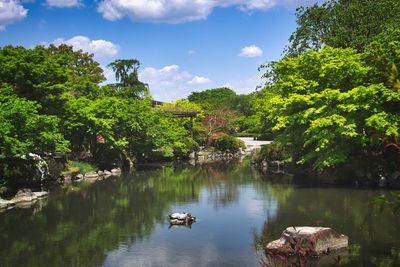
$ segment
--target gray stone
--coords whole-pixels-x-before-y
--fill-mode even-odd
[[[194,222],[196,221],[196,217],[193,216],[189,213],[174,213],[169,215],[170,223],[172,225],[190,225]]]
[[[76,180],[80,180],[84,178],[84,175],[83,174],[79,174],[77,175],[76,176]]]
[[[290,255],[301,255],[306,256],[319,255],[344,248],[348,248],[348,237],[344,235],[340,235],[330,228],[320,227],[288,227],[282,234],[281,238],[269,243],[266,248],[267,253],[274,253]]]
[[[100,176],[103,176],[104,174],[104,172],[103,171],[99,171],[96,173]]]
[[[86,173],[84,176],[85,179],[94,180],[99,178],[99,175],[95,172],[88,172],[90,173]]]
[[[40,191],[42,192],[33,192],[36,197],[39,198],[43,198],[47,197],[49,193],[45,191]]]
[[[5,200],[0,198],[0,210],[6,210],[14,207],[15,203],[13,201]]]
[[[12,200],[15,204],[27,202],[32,202],[36,200],[37,200],[38,197],[29,189],[23,189],[19,190]]]
[[[34,202],[39,199],[44,198],[48,196],[48,192],[44,191],[38,192],[33,192],[29,189],[20,189],[11,201],[13,203],[17,205],[23,205],[23,203],[29,203]]]
[[[120,175],[121,173],[121,169],[119,168],[115,168],[111,170],[112,175]]]

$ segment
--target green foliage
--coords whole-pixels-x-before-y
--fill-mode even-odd
[[[132,97],[137,98],[142,98],[148,96],[149,94],[148,86],[140,81],[138,78],[138,70],[140,66],[140,62],[135,59],[125,59],[121,60],[119,59],[109,64],[108,67],[111,67],[115,73],[115,77],[118,83],[110,85],[110,89],[114,89],[115,95]]]
[[[271,144],[265,145],[259,150],[255,156],[254,160],[259,161],[265,160],[272,161],[290,161],[290,155],[283,144],[277,141],[273,141]]]
[[[87,162],[79,161],[68,161],[67,164],[67,170],[72,172],[75,173],[82,173],[82,174],[91,172],[99,170],[98,169],[98,168],[92,164]]]
[[[286,51],[292,55],[297,55],[303,53],[311,48],[317,50],[321,49],[324,45],[343,48],[354,48],[359,51],[363,51],[375,36],[381,33],[386,27],[391,26],[397,27],[400,21],[400,2],[396,0],[330,0],[320,5],[316,4],[310,7],[302,7],[298,8],[296,13],[298,26],[296,30],[290,37],[290,44]]]
[[[74,152],[90,151],[99,160],[111,163],[128,159],[150,157],[154,151],[162,152],[165,157],[188,154],[196,145],[190,137],[185,123],[166,114],[152,109],[150,98],[140,99],[148,95],[148,87],[138,79],[139,60],[116,60],[109,65],[115,72],[118,83],[100,88],[98,84],[104,81],[102,70],[92,55],[79,51],[73,51],[71,47],[65,45],[55,46],[51,45],[48,47],[38,46],[32,49],[8,46],[0,48],[0,156],[9,156],[34,152],[66,152],[70,149]],[[187,101],[176,103],[180,107],[190,106],[199,109],[197,105]]]
[[[398,107],[400,100],[399,91],[388,87],[381,83],[374,75],[377,67],[364,59],[367,54],[361,54],[352,49],[336,49],[327,46],[320,51],[309,51],[302,55],[295,57],[285,57],[280,61],[270,65],[265,76],[271,81],[264,90],[264,98],[257,103],[264,125],[268,125],[279,134],[279,140],[283,140],[285,144],[297,162],[310,164],[316,169],[321,170],[347,161],[350,155],[384,150],[382,143],[382,137],[395,138],[399,135],[400,119],[398,108],[394,109],[389,107]],[[382,50],[393,49],[381,41]],[[398,43],[389,42],[397,45],[396,52],[399,48]]]
[[[69,146],[69,142],[65,140],[59,129],[60,119],[51,115],[40,115],[38,111],[40,105],[32,101],[17,97],[9,86],[0,86],[0,156],[12,156],[25,154],[29,152],[56,152],[54,151],[64,152],[68,151]]]
[[[71,98],[66,105],[67,113],[65,123],[67,137],[74,141],[77,150],[82,147],[90,146],[94,155],[99,151],[114,151],[123,157],[133,158],[149,158],[154,150],[160,150],[165,157],[173,157],[175,151],[180,154],[190,153],[190,143],[187,139],[189,134],[178,119],[172,117],[166,113],[151,109],[150,99],[141,100],[132,98],[104,97],[93,100],[84,97],[76,98]],[[98,144],[95,139],[99,135],[103,136],[105,140],[104,144]]]
[[[216,148],[221,151],[225,151],[236,152],[240,150],[241,148],[243,149],[246,147],[243,141],[234,137],[224,133],[221,133],[213,140],[212,145]]]
[[[223,86],[222,88],[209,89],[204,91],[198,92],[193,92],[188,96],[188,100],[195,103],[199,105],[207,112],[219,109],[225,109],[229,107],[231,102],[237,97],[236,93],[232,90]]]
[[[41,113],[52,114],[60,114],[64,103],[63,94],[68,93],[75,95],[84,95],[93,94],[98,88],[97,84],[105,80],[103,74],[103,72],[98,63],[93,60],[93,56],[81,51],[74,52],[71,47],[64,45],[57,46],[51,45],[48,47],[38,46],[32,49],[28,49],[21,47],[17,47],[7,46],[0,49],[0,83],[4,83],[12,86],[17,95],[39,103]]]
[[[400,212],[400,192],[398,191],[392,191],[390,197],[382,196],[384,195],[380,196],[374,198],[373,201],[374,204],[381,207],[381,209],[388,208],[393,212],[395,213]]]
[[[3,180],[0,180],[0,196],[7,192],[8,188],[7,190],[7,182]]]

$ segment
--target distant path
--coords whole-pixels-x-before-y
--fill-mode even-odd
[[[245,151],[249,153],[250,153],[257,149],[259,149],[264,145],[269,144],[273,141],[266,141],[254,140],[253,137],[239,137],[237,138],[241,140],[245,143],[246,147]]]

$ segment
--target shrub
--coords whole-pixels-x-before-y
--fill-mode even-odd
[[[68,171],[69,171],[73,173],[86,173],[90,172],[95,171],[98,169],[97,167],[87,162],[77,161],[68,161],[67,166]]]
[[[273,161],[290,161],[290,155],[285,148],[282,143],[275,141],[271,143],[262,147],[260,151],[259,150],[255,156],[255,159],[260,161],[264,160]]]
[[[212,146],[216,148],[221,151],[225,151],[227,150],[233,152],[237,152],[241,148],[245,149],[244,148],[246,147],[243,141],[238,139],[237,138],[224,133],[220,133],[212,142]]]

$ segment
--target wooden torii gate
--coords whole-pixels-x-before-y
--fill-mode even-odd
[[[166,113],[170,113],[171,114],[175,117],[180,118],[190,118],[190,128],[191,136],[193,139],[193,118],[197,116],[199,113],[199,112],[191,110],[186,111],[170,109],[163,109]],[[152,100],[152,106],[153,108],[160,105],[163,105],[165,102],[158,101],[154,100]]]

